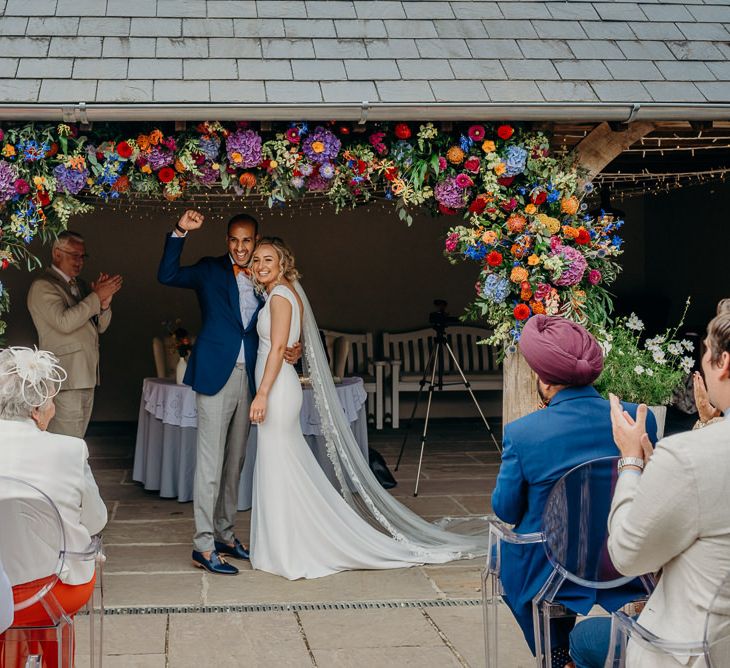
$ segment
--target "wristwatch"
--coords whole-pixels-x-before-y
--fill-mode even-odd
[[[645,464],[644,460],[639,457],[623,457],[618,460],[617,465],[618,472],[620,473],[623,468],[627,466],[634,466],[638,467],[642,471],[643,471]]]
[[[178,223],[176,223],[175,226],[175,230],[182,236],[186,236],[187,232],[188,231],[180,227]]]

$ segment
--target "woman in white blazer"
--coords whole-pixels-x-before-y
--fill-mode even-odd
[[[644,428],[646,406],[640,407],[636,421],[627,418],[616,398],[612,396],[612,417],[614,438],[623,458],[619,463],[619,474],[608,523],[609,532],[608,549],[615,567],[624,575],[637,575],[662,570],[659,581],[637,622],[655,635],[670,642],[696,642],[702,640],[709,607],[730,569],[730,495],[727,490],[730,479],[730,313],[722,313],[709,323],[702,364],[709,400],[724,413],[724,419],[705,428],[675,435],[661,440],[653,452]],[[586,621],[576,626],[571,636],[571,655],[577,668],[602,666],[609,643],[610,622],[604,619]],[[697,668],[706,664],[702,658],[691,660],[648,650],[635,643],[629,643],[626,665],[630,668],[679,668],[682,664]]]
[[[64,530],[67,552],[83,552],[89,548],[92,536],[102,530],[107,520],[107,512],[88,463],[88,448],[82,439],[49,433],[46,429],[55,412],[53,398],[66,376],[51,353],[23,348],[10,348],[0,351],[0,471],[2,475],[16,478],[31,484],[41,490],[54,502],[60,514]],[[39,571],[42,567],[25,552],[20,540],[16,540],[10,529],[0,533],[0,552],[16,598],[23,598],[22,593],[37,588],[38,581],[53,574]],[[53,594],[68,614],[73,615],[90,599],[95,581],[94,560],[83,561],[67,558]],[[39,603],[15,614],[14,626],[26,626],[48,623],[48,615]],[[48,536],[48,543],[55,541],[56,536]],[[0,485],[0,499],[5,492]]]

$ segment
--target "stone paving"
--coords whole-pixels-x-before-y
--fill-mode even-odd
[[[360,666],[484,666],[482,614],[479,587],[482,559],[387,571],[353,571],[315,580],[292,582],[254,570],[246,563],[236,578],[215,577],[191,567],[192,504],[161,498],[130,480],[135,434],[130,425],[93,427],[88,438],[92,467],[110,511],[110,521],[104,535],[108,558],[104,574],[106,615],[104,647],[106,667],[145,668],[218,665],[353,667]],[[417,461],[418,438],[413,436],[399,471],[394,495],[425,518],[490,514],[489,499],[500,461],[483,428],[473,421],[445,421],[431,427],[418,498],[412,497]],[[501,642],[512,667],[529,666],[534,661],[509,615],[503,615]],[[371,432],[371,446],[380,451],[393,470],[402,437],[396,431]],[[78,618],[78,665],[83,665],[88,648],[85,618]],[[244,541],[248,535],[249,513],[239,513],[237,531]]]

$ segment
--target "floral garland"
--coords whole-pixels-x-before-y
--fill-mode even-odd
[[[288,203],[312,192],[326,196],[339,210],[379,196],[395,202],[400,219],[412,223],[410,208],[424,205],[434,213],[464,215],[468,224],[453,228],[445,243],[450,259],[475,259],[484,265],[471,315],[484,316],[495,328],[494,341],[515,341],[524,320],[541,309],[603,324],[610,304],[604,287],[619,271],[610,258],[618,254],[620,245],[611,235],[621,223],[578,221],[580,175],[573,165],[551,156],[547,136],[508,125],[472,125],[446,132],[432,124],[386,123],[355,127],[340,123],[289,123],[264,131],[256,124],[205,122],[174,134],[156,127],[144,133],[125,125],[98,125],[86,134],[70,124],[0,127],[0,269],[25,261],[29,267],[39,264],[27,247],[38,235],[46,242],[66,228],[71,215],[91,211],[90,196],[106,202],[132,193],[174,201],[192,192],[216,189],[242,196],[253,194],[264,196],[271,207]],[[0,315],[8,309],[8,294],[0,282]]]

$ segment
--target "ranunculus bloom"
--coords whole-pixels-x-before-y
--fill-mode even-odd
[[[576,243],[580,245],[587,245],[590,241],[590,234],[585,228],[581,227],[578,231],[578,234],[576,238]]]
[[[158,175],[159,180],[163,183],[168,183],[172,181],[175,177],[175,173],[173,169],[167,166],[165,166],[159,170]]]
[[[438,160],[439,172],[444,171],[446,168],[448,163],[447,162],[446,158],[442,157],[444,156],[439,156]]]
[[[499,162],[501,163],[496,164],[494,168],[494,171],[497,176],[501,176],[505,171],[506,170],[506,166],[504,162]]]
[[[399,139],[403,140],[407,139],[411,137],[411,131],[408,125],[404,123],[400,123],[395,126],[394,131],[395,136]]]
[[[469,188],[469,187],[473,186],[473,181],[466,173],[462,173],[457,175],[455,181],[458,186],[463,189]]]
[[[534,254],[533,254],[528,257],[528,265],[533,266],[537,266],[535,265],[539,264],[540,259],[538,255]]]
[[[515,179],[515,177],[513,176],[502,176],[498,178],[498,183],[503,186],[507,187],[511,186]]]
[[[514,129],[509,125],[500,125],[497,130],[497,134],[500,139],[505,140],[509,139],[514,133]]]
[[[525,304],[521,303],[516,306],[513,311],[513,315],[517,320],[522,321],[528,319],[530,315],[530,311],[529,307]]]
[[[487,204],[486,198],[482,196],[478,196],[468,207],[469,212],[479,215],[484,212]]]
[[[463,161],[465,156],[464,152],[459,146],[453,146],[448,149],[446,157],[448,161],[454,164],[461,164]]]
[[[14,183],[15,192],[21,195],[27,194],[30,190],[30,186],[28,182],[21,178],[18,178]]]
[[[495,244],[498,238],[496,232],[492,230],[486,230],[482,236],[482,240],[485,244],[490,245]]]
[[[529,216],[530,216],[537,211],[537,207],[533,204],[528,204],[525,208],[525,213]]]
[[[469,127],[468,131],[468,135],[471,140],[475,142],[482,141],[485,136],[485,128],[481,125],[474,125]]]
[[[579,202],[576,196],[571,196],[571,197],[563,199],[561,203],[561,212],[570,215],[574,215],[577,213],[579,206]]]
[[[48,206],[50,203],[50,198],[45,190],[40,190],[37,197],[39,205],[42,207]]]
[[[514,283],[518,283],[522,284],[525,280],[526,281],[529,275],[528,271],[523,267],[518,265],[513,268],[510,275],[510,280]]]
[[[588,280],[591,285],[596,285],[602,280],[602,275],[600,271],[596,269],[591,269],[588,274]]]
[[[475,174],[479,172],[481,162],[480,162],[479,158],[475,156],[470,156],[464,163],[464,168],[468,171]]]
[[[541,205],[546,201],[547,197],[547,193],[544,191],[540,191],[535,193],[531,196],[531,200],[533,204],[537,205]]]
[[[486,261],[489,266],[494,267],[498,266],[503,262],[503,257],[501,253],[497,251],[492,251],[486,256]]]
[[[495,151],[496,150],[496,146],[493,140],[487,140],[482,143],[482,150],[486,153],[490,153]]]
[[[116,151],[119,156],[127,160],[132,155],[133,151],[132,147],[125,141],[120,141],[116,148]]]
[[[290,143],[295,144],[300,144],[300,137],[299,132],[297,128],[292,127],[287,130],[285,134],[286,138]]]

